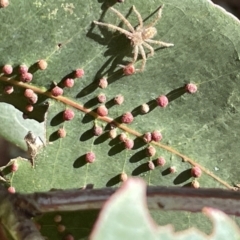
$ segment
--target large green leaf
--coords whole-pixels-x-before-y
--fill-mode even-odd
[[[144,239],[155,239],[178,240],[176,239],[186,240],[197,239],[195,240],[211,239],[213,240],[228,239],[230,235],[232,239],[240,239],[240,234],[239,229],[232,220],[220,211],[215,209],[207,208],[202,210],[211,218],[214,225],[214,229],[211,236],[207,236],[195,229],[191,229],[180,233],[174,233],[172,226],[157,226],[151,218],[146,207],[146,203],[145,194],[146,188],[143,183],[143,182],[138,179],[129,179],[106,203],[103,208],[94,227],[90,237],[91,240],[112,239]]]
[[[24,88],[31,88],[38,94],[39,100],[29,117],[45,123],[47,145],[39,152],[34,169],[29,162],[18,160],[19,169],[13,176],[8,170],[5,176],[18,191],[25,192],[42,191],[54,188],[75,188],[91,183],[96,187],[119,186],[119,174],[123,171],[129,175],[140,176],[146,180],[149,185],[189,185],[192,180],[190,173],[191,164],[198,164],[204,172],[199,182],[202,187],[229,187],[240,180],[236,161],[239,155],[239,137],[238,130],[239,108],[239,45],[240,33],[238,20],[206,0],[167,0],[163,2],[133,0],[114,6],[135,26],[138,20],[130,8],[134,4],[145,20],[144,24],[150,23],[154,18],[159,6],[164,3],[163,14],[156,26],[158,33],[154,39],[174,43],[174,47],[164,49],[156,47],[154,56],[148,58],[145,71],[131,76],[123,76],[122,71],[117,65],[131,61],[132,55],[129,40],[123,35],[92,24],[93,19],[117,25],[121,22],[112,11],[107,10],[107,5],[115,5],[112,1],[82,1],[71,3],[64,1],[12,1],[8,8],[0,9],[1,31],[0,65],[11,64],[17,69],[19,64],[27,63],[34,77],[30,84],[20,83],[18,74],[13,74],[10,81],[5,75],[0,77],[2,87],[11,83],[15,88],[15,93],[2,100],[15,106],[22,111],[28,102],[23,96]],[[187,213],[174,215],[171,213],[161,214],[154,212],[154,218],[161,224],[172,223],[179,229],[197,226],[206,231],[210,230],[209,222],[198,215]],[[151,143],[157,150],[154,160],[159,156],[164,156],[167,162],[164,167],[149,171],[148,166],[148,158],[145,152],[146,145],[139,136],[144,133],[158,129],[162,131],[163,137],[161,144]],[[116,119],[128,110],[135,115],[133,123],[128,126],[118,125],[118,133],[125,132],[136,142],[133,150],[126,150],[117,138],[111,141],[108,137],[109,121]],[[85,74],[83,78],[75,80],[75,86],[70,89],[64,89],[64,97],[53,98],[47,90],[51,89],[53,81],[59,83],[77,68],[84,68]],[[102,136],[94,137],[92,131],[95,115],[86,114],[97,107],[96,96],[102,92],[106,94],[109,117],[96,119],[97,124],[103,126],[106,130]],[[154,101],[160,95],[167,95],[170,101],[166,108],[159,108]],[[192,81],[198,85],[198,92],[192,95],[185,93],[184,85]],[[62,113],[67,107],[75,111],[75,118],[67,122],[62,121]],[[96,155],[96,161],[92,164],[85,164],[85,154],[92,150]],[[43,71],[36,70],[36,62],[40,59],[46,59],[49,67]],[[98,88],[98,80],[104,76],[108,78],[109,86],[105,89]],[[114,105],[113,98],[118,94],[122,94],[126,100],[121,106]],[[151,103],[151,111],[143,116],[140,111],[140,106],[144,103]],[[65,127],[67,134],[66,138],[61,139],[57,138],[56,131],[61,127]],[[3,120],[5,128],[19,128]],[[169,166],[176,166],[177,172],[170,175]],[[20,140],[9,136],[10,140],[16,143]],[[37,135],[32,126],[26,127]],[[140,58],[135,67],[141,67]]]

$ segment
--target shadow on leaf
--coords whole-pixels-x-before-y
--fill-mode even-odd
[[[76,159],[74,163],[73,164],[74,169],[75,168],[79,168],[87,164],[86,160],[85,159],[86,155],[85,154]]]
[[[117,185],[120,181],[120,174],[117,175],[112,178],[106,183],[106,187],[111,187]]]
[[[182,96],[182,95],[186,93],[185,87],[182,87],[178,88],[170,92],[166,95],[169,101],[169,102],[173,101],[178,98]]]
[[[191,169],[188,169],[182,172],[175,178],[173,182],[175,185],[180,184],[187,181],[188,180],[192,177],[191,174]]]
[[[145,172],[148,172],[149,170],[148,163],[144,163],[142,164],[135,169],[133,170],[132,174],[133,176],[137,176]]]
[[[145,158],[146,158],[146,150],[144,149],[139,151],[138,152],[131,156],[131,159],[130,157],[129,162],[134,163],[138,162]]]
[[[56,126],[63,123],[64,122],[63,117],[63,111],[61,111],[61,112],[54,116],[50,122],[51,127],[52,126]]]
[[[92,128],[88,130],[83,133],[80,138],[80,141],[86,141],[92,138],[93,136],[94,138],[93,128]]]
[[[55,141],[59,139],[59,136],[57,131],[53,132],[49,137],[49,142],[51,142]]]
[[[122,142],[114,146],[109,150],[108,154],[109,156],[113,156],[123,151],[124,149],[125,151],[125,147],[123,143]]]
[[[94,145],[97,145],[102,143],[109,139],[109,135],[108,132],[105,132],[97,138],[96,139],[94,142]]]

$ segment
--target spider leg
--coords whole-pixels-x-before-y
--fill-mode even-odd
[[[137,71],[142,72],[144,70],[146,63],[146,55],[144,49],[142,45],[139,45],[139,49],[142,56],[142,64],[141,69],[137,69]]]
[[[147,26],[147,28],[152,27],[155,25],[156,25],[157,21],[161,18],[162,14],[162,10],[164,6],[163,4],[159,9],[157,15],[157,16],[154,21]]]
[[[132,61],[133,65],[136,61],[138,56],[139,50],[139,46],[136,45],[134,48],[133,52],[134,51],[133,63]]]
[[[149,52],[148,56],[153,56],[154,55],[154,51],[153,47],[145,42],[143,42],[142,45],[146,47],[146,48],[150,50],[150,54]]]
[[[132,6],[133,10],[137,16],[139,23],[139,27],[142,28],[143,28],[143,22],[142,18],[140,14],[136,9],[134,5],[133,4],[133,8]]]
[[[117,16],[124,22],[131,32],[134,32],[135,31],[134,28],[128,20],[118,11],[114,8],[112,7],[110,7],[111,10],[115,13],[116,13]]]
[[[108,28],[112,28],[110,29],[116,30],[124,34],[128,37],[131,37],[132,35],[132,33],[126,30],[111,24],[99,22],[98,21],[94,21],[93,20],[94,24],[107,27]]]
[[[150,39],[146,39],[145,42],[156,44],[164,47],[170,47],[175,45],[171,43],[161,42],[163,41],[158,41]]]

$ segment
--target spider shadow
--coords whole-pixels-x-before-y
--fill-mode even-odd
[[[103,56],[109,57],[99,70],[95,74],[93,82],[80,91],[76,96],[76,98],[80,98],[85,96],[95,91],[98,86],[99,79],[105,76],[112,76],[108,78],[108,85],[116,81],[124,76],[122,69],[116,70],[119,64],[124,65],[129,64],[129,61],[124,60],[126,57],[132,59],[133,55],[132,52],[132,48],[131,41],[123,34],[118,31],[113,32],[106,27],[101,26],[97,26],[101,33],[101,35],[93,32],[94,28],[96,27],[94,23],[93,23],[85,36],[93,40],[99,44],[107,47],[107,49]],[[104,17],[109,6],[113,5],[113,1],[108,0],[107,2],[103,4],[105,6],[103,11],[98,21],[101,21]],[[127,19],[134,9],[130,8],[128,12],[124,17]],[[117,26],[123,29],[124,22],[118,18],[120,22]],[[158,11],[159,8],[149,16],[142,21],[145,21]],[[102,38],[101,36],[105,36]]]
[[[102,3],[101,9],[104,11],[105,11],[110,7],[111,7],[117,3],[118,3],[117,0],[98,0],[99,3]]]
[[[132,47],[130,41],[126,37],[126,36],[117,32],[114,33],[103,27],[99,27],[92,23],[90,29],[85,36],[93,40],[99,44],[107,47],[107,49],[103,56],[108,57],[108,58],[102,66],[96,73],[94,77],[94,81],[79,92],[75,97],[79,98],[83,97],[91,93],[97,89],[99,81],[102,77],[107,76],[112,76],[108,78],[108,84],[111,84],[124,76],[121,68],[117,69],[119,64],[126,65],[130,63],[123,60],[126,56],[132,58]],[[93,32],[93,31],[96,26],[100,30],[101,34],[97,34]],[[106,12],[104,10],[99,20],[103,19]],[[120,22],[119,27],[124,23]],[[102,34],[104,37],[102,38],[101,36]],[[128,16],[131,13],[129,12]]]

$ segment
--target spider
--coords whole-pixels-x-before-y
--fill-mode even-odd
[[[174,44],[160,41],[152,40],[152,39],[157,33],[157,29],[154,27],[159,19],[161,18],[162,11],[163,5],[159,8],[157,16],[153,22],[146,26],[143,26],[143,20],[140,14],[136,9],[134,5],[132,8],[135,13],[137,17],[139,22],[138,26],[135,29],[128,20],[118,11],[112,7],[110,7],[110,10],[114,12],[125,24],[128,27],[129,31],[119,27],[112,24],[104,23],[96,21],[92,21],[97,25],[104,26],[111,29],[116,30],[126,35],[126,37],[130,39],[131,40],[131,44],[133,47],[133,58],[132,63],[133,65],[136,61],[140,50],[140,53],[142,57],[142,64],[140,69],[137,69],[137,71],[141,72],[144,70],[146,63],[147,57],[144,48],[145,47],[150,50],[149,56],[153,56],[154,55],[154,51],[153,47],[148,43],[151,43],[156,44],[161,46],[166,47],[174,46]]]

